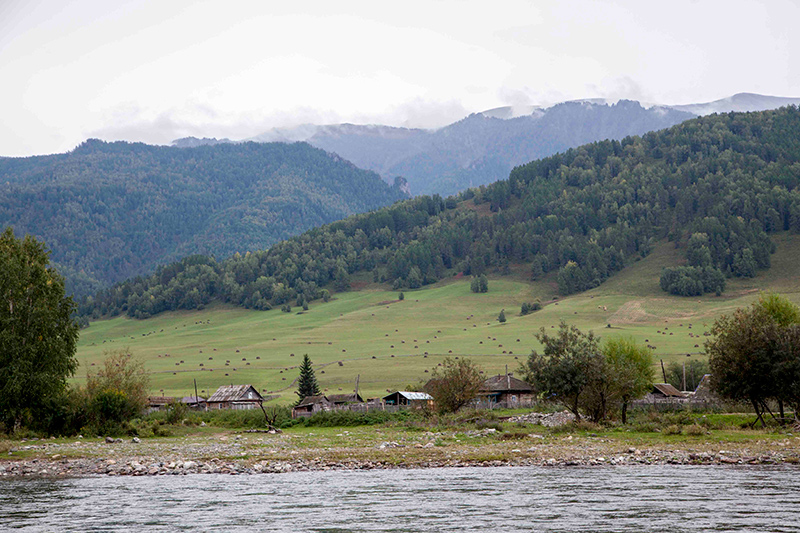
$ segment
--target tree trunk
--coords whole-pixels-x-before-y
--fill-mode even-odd
[[[784,404],[782,398],[778,398],[779,413],[781,421],[782,426],[785,422]]]
[[[760,420],[762,424],[762,427],[765,427],[766,425],[758,406],[757,402],[753,399],[751,397],[751,402],[757,415],[757,417],[755,421],[751,424],[751,428],[754,428],[756,423]]]
[[[622,423],[624,426],[627,422],[627,412],[628,402],[627,398],[623,398],[621,410],[621,415]]]

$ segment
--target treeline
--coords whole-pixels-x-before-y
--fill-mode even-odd
[[[216,299],[262,310],[293,299],[312,301],[323,289],[347,290],[351,275],[369,271],[374,281],[391,283],[394,288],[416,288],[457,272],[476,277],[491,270],[507,271],[510,263],[529,263],[532,280],[555,271],[560,293],[569,294],[593,288],[637,258],[646,256],[656,241],[667,237],[686,252],[687,266],[677,271],[665,270],[662,288],[680,294],[722,291],[728,276],[750,276],[769,266],[770,232],[800,229],[800,111],[792,107],[767,112],[717,115],[689,121],[664,131],[624,139],[594,143],[513,169],[509,179],[444,199],[438,196],[421,197],[314,229],[264,251],[238,255],[219,263],[209,259],[189,259],[162,269],[148,278],[137,278],[113,287],[80,307],[84,313],[147,316],[164,309],[189,308]],[[166,299],[171,289],[176,296]]]
[[[375,173],[362,170],[338,157],[305,144],[251,143],[181,148],[120,142],[112,143],[89,139],[70,153],[37,157],[0,159],[0,227],[12,226],[18,235],[31,234],[45,240],[52,251],[51,258],[67,279],[68,294],[87,295],[138,274],[152,273],[156,266],[196,253],[226,258],[237,251],[261,250],[310,228],[354,214],[375,209],[408,197],[398,187],[389,186]]]

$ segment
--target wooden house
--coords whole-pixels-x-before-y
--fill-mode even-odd
[[[351,404],[357,404],[364,403],[363,398],[357,393],[349,393],[351,394],[346,394],[326,395],[327,399],[332,403],[334,407],[350,405]]]
[[[292,410],[292,418],[310,416],[318,412],[331,410],[334,404],[325,395],[307,396],[297,405]]]
[[[208,409],[212,410],[217,409],[237,409],[244,410],[256,408],[263,402],[263,398],[253,386],[249,385],[232,385],[230,386],[221,386],[207,401]]]
[[[179,401],[192,410],[207,410],[207,402],[204,398],[197,396],[186,396],[182,398]]]
[[[511,408],[519,406],[529,406],[535,399],[532,387],[527,383],[514,377],[511,373],[501,375],[493,376],[485,380],[479,390],[479,400],[493,406],[497,404]]]
[[[382,398],[386,406],[405,406],[417,408],[432,408],[434,401],[432,396],[424,392],[396,391]]]
[[[155,396],[151,396],[147,398],[148,403],[147,412],[149,413],[151,412],[165,410],[171,402],[177,401],[175,397]]]

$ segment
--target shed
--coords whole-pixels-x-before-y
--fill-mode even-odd
[[[407,406],[419,408],[428,407],[433,407],[433,398],[430,394],[422,392],[396,391],[382,398],[386,405]]]
[[[221,386],[212,396],[208,398],[207,403],[209,409],[237,409],[244,410],[256,408],[263,402],[263,398],[253,386],[249,385],[239,385]]]
[[[191,409],[202,410],[207,410],[207,402],[204,398],[197,396],[186,396],[180,399],[180,403],[184,404]]]
[[[327,395],[327,399],[335,406],[339,406],[349,404],[364,403],[363,398],[357,393],[352,393],[348,394]]]
[[[675,387],[671,384],[667,383],[657,383],[653,385],[653,389],[651,392],[652,395],[657,398],[684,398],[687,396],[681,392]]]
[[[484,381],[479,390],[479,395],[483,400],[484,398],[490,403],[505,404],[510,407],[524,403],[528,404],[534,400],[533,389],[528,383],[519,379],[513,377],[513,374],[509,373],[502,375],[492,376]]]
[[[313,396],[307,396],[297,405],[292,410],[293,419],[299,416],[310,416],[317,412],[330,410],[334,404],[324,395],[317,395]]]
[[[147,398],[148,404],[148,412],[163,410],[172,402],[176,401],[176,397],[156,396],[151,396]]]

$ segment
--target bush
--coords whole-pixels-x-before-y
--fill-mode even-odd
[[[174,425],[182,423],[188,412],[188,407],[183,403],[174,399],[167,407],[166,414],[166,422]]]
[[[662,430],[662,434],[665,435],[679,435],[683,432],[680,426],[676,424],[673,424],[666,427]]]
[[[701,436],[706,434],[707,432],[706,428],[702,426],[695,423],[686,427],[684,430],[685,434],[689,436]]]

